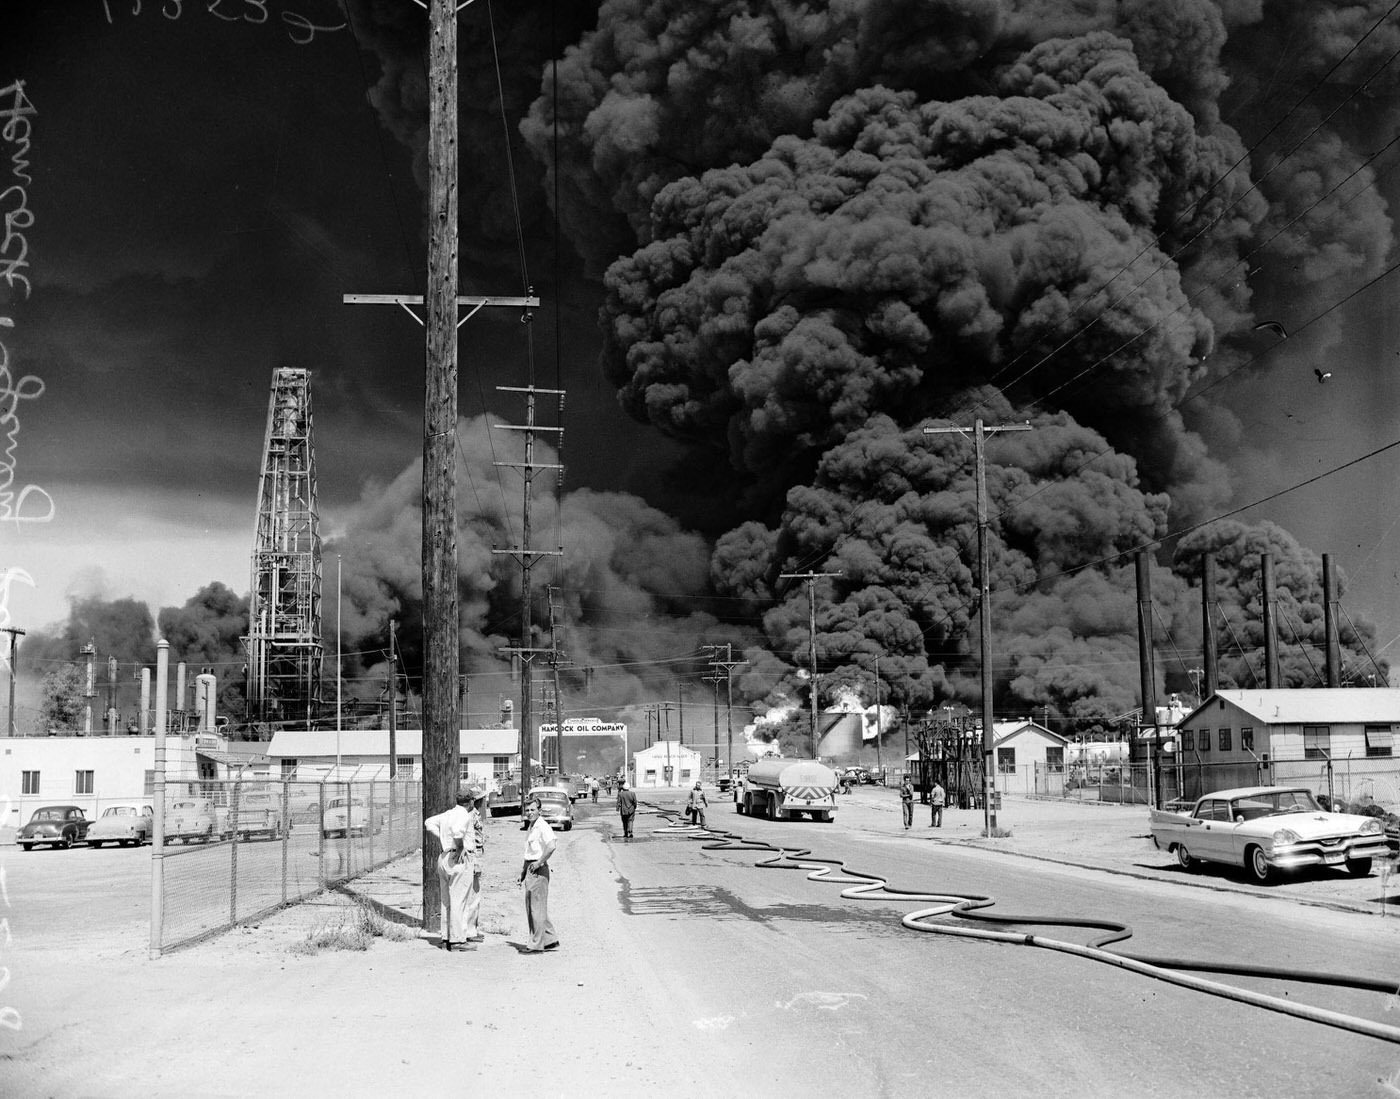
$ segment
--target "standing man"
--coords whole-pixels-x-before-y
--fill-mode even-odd
[[[690,793],[687,805],[692,824],[697,824],[702,828],[706,826],[705,810],[708,805],[707,796],[703,793],[701,782],[697,781]]]
[[[441,900],[440,921],[440,940],[444,949],[450,951],[455,941],[459,945],[468,941],[467,935],[477,933],[469,911],[470,893],[474,880],[477,888],[477,907],[479,912],[479,867],[475,855],[475,828],[470,807],[474,799],[471,788],[463,786],[458,789],[455,807],[424,820],[424,830],[437,837],[442,848],[437,865]]]
[[[940,783],[935,779],[930,795],[931,811],[931,827],[941,827],[946,794]]]
[[[592,803],[596,805],[598,803],[599,785],[599,781],[595,776],[590,776],[589,781],[589,786]]]
[[[637,799],[635,793],[630,789],[626,780],[621,779],[617,800],[617,808],[621,818],[624,839],[629,840],[633,838],[633,821],[636,811]]]
[[[904,828],[908,830],[912,825],[913,813],[913,798],[914,794],[910,776],[906,773],[902,779],[899,793],[901,804]]]
[[[529,827],[524,852],[520,882],[523,887],[527,924],[531,944],[525,949],[525,953],[540,953],[559,947],[559,941],[548,915],[548,898],[550,877],[549,860],[556,847],[553,830],[541,814],[541,805],[538,798],[533,798],[525,805]]]

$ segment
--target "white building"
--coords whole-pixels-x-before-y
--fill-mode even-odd
[[[995,788],[1004,793],[1026,794],[1036,792],[1036,774],[1064,774],[1067,738],[1030,719],[1013,721],[994,722]]]
[[[151,735],[111,736],[53,736],[0,738],[0,829],[18,828],[42,805],[77,805],[95,819],[107,804],[151,798],[154,790],[155,764],[155,737]],[[265,774],[269,765],[263,743],[231,742],[213,732],[165,737],[167,784]]]
[[[309,781],[371,781],[389,779],[389,733],[385,730],[278,730],[267,749],[275,778]],[[480,781],[488,786],[508,773],[519,774],[519,729],[464,729],[459,732],[460,773],[463,781]],[[403,780],[421,778],[422,730],[396,730],[395,749],[397,776]]]
[[[701,778],[701,757],[699,753],[674,741],[665,740],[633,754],[633,782],[637,789],[664,787],[675,788],[688,788]]]

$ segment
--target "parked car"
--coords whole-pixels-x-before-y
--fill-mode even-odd
[[[573,814],[572,803],[567,790],[551,787],[543,787],[531,791],[531,796],[540,798],[541,805],[541,815],[552,828],[568,831],[573,828]]]
[[[865,766],[852,766],[845,768],[844,775],[845,779],[855,785],[870,785],[877,784],[877,779]]]
[[[239,793],[237,819],[235,823],[231,807],[220,807],[218,811],[219,831],[221,838],[229,838],[236,832],[246,840],[258,835],[274,838],[280,837],[284,825],[281,798],[266,789],[244,789]]]
[[[371,827],[370,814],[363,799],[342,797],[329,799],[326,803],[325,814],[321,822],[321,833],[322,837],[353,835],[367,835]]]
[[[184,799],[172,803],[166,815],[164,832],[166,842],[178,839],[187,844],[196,840],[204,844],[214,838],[218,829],[217,814],[213,803],[207,799]]]
[[[1175,853],[1180,866],[1188,871],[1205,861],[1244,867],[1260,885],[1274,879],[1278,871],[1313,865],[1344,867],[1352,876],[1363,877],[1371,872],[1373,858],[1389,855],[1382,821],[1376,817],[1326,812],[1307,788],[1277,787],[1251,787],[1219,791],[1201,796],[1189,814],[1154,809],[1150,812],[1152,839],[1158,849]]]
[[[100,848],[106,841],[121,845],[138,846],[152,839],[154,827],[153,807],[148,804],[125,803],[108,806],[88,829],[86,839],[89,847]]]
[[[20,830],[17,838],[24,851],[28,851],[38,844],[46,844],[66,848],[85,839],[91,823],[81,807],[70,805],[56,805],[37,808],[29,820]]]

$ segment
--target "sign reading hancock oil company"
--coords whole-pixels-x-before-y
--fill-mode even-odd
[[[628,731],[626,724],[617,722],[608,723],[596,718],[581,718],[579,719],[566,719],[563,724],[563,736],[588,735],[592,736],[609,735],[625,736]],[[542,723],[539,727],[539,731],[542,736],[553,735],[557,732],[556,723]]]

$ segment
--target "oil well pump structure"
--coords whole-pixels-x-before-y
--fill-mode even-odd
[[[323,650],[322,626],[322,562],[318,515],[309,370],[279,367],[273,374],[259,484],[255,535],[252,553],[246,694],[249,723],[311,722],[320,712]]]

